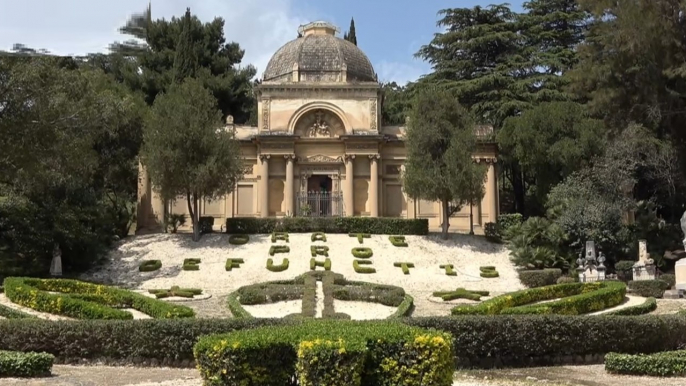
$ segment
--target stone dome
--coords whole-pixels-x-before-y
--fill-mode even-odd
[[[263,81],[275,83],[306,82],[332,83],[339,82],[377,82],[377,78],[370,60],[356,45],[335,36],[338,29],[334,26],[325,22],[315,22],[299,27],[300,37],[285,44],[270,59],[263,76]]]

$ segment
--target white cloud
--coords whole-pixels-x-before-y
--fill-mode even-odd
[[[403,85],[411,81],[416,81],[421,76],[430,72],[430,66],[424,62],[418,60],[414,60],[408,63],[383,61],[374,65],[380,82],[385,82],[394,81],[400,85]]]
[[[124,25],[132,13],[142,12],[148,6],[148,0],[87,1],[83,0],[26,0],[20,1],[0,0],[0,50],[8,50],[16,43],[21,43],[33,48],[43,48],[57,55],[79,55],[96,52],[105,52],[112,42],[126,40],[130,37],[119,34],[118,28]],[[254,64],[258,69],[258,77],[262,74],[271,55],[281,46],[297,36],[297,27],[310,19],[300,8],[297,14],[292,5],[295,0],[266,0],[256,1],[234,0],[157,0],[152,2],[152,18],[169,18],[183,15],[187,7],[204,22],[209,22],[215,17],[222,17],[225,21],[225,34],[227,41],[237,41],[245,51],[244,64]]]

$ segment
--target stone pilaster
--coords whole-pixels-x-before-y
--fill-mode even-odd
[[[269,216],[269,161],[270,155],[260,155],[259,158],[261,162],[260,185],[260,192],[259,196],[260,204],[260,214],[263,219]]]
[[[295,155],[284,155],[286,162],[286,181],[285,190],[286,213],[289,213],[290,215],[294,215],[295,208],[294,201],[294,169]]]
[[[354,216],[354,163],[355,155],[345,155],[345,162],[346,176],[343,195],[344,196],[345,216]]]
[[[369,191],[370,209],[370,217],[379,217],[379,165],[380,154],[375,154],[373,155],[369,155],[370,161],[370,187]]]
[[[498,210],[498,189],[497,176],[495,170],[496,165],[493,159],[488,166],[488,188],[487,190],[489,194],[489,209],[489,221],[494,223],[497,222]]]

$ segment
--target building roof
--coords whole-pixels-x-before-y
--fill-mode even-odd
[[[321,22],[313,22],[299,28],[300,37],[287,43],[279,49],[276,52],[270,60],[263,75],[263,82],[284,83],[293,82],[293,71],[298,71],[298,81],[309,82],[376,82],[377,78],[372,65],[367,56],[354,44],[336,36],[337,28],[329,23]],[[346,74],[345,78],[341,77],[344,69]]]

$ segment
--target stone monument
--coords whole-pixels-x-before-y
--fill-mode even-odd
[[[50,276],[62,276],[62,267],[61,254],[61,250],[58,243],[54,243],[53,254],[50,269]]]
[[[675,267],[675,272],[676,284],[675,288],[680,292],[686,291],[686,258],[682,258],[676,262]],[[684,244],[684,248],[686,251],[686,211],[682,216],[680,221],[681,227],[685,237],[682,242]]]
[[[578,265],[577,270],[580,282],[584,282],[601,281],[605,280],[605,275],[606,267],[603,265],[606,260],[601,251],[596,259],[596,253],[594,241],[586,241],[586,255],[584,259],[583,252],[580,252],[577,262]]]
[[[639,240],[639,248],[638,252],[639,256],[639,261],[634,264],[633,269],[633,280],[636,281],[651,280],[655,280],[656,277],[655,272],[655,265],[653,260],[648,253],[647,248],[647,244],[646,240]]]

